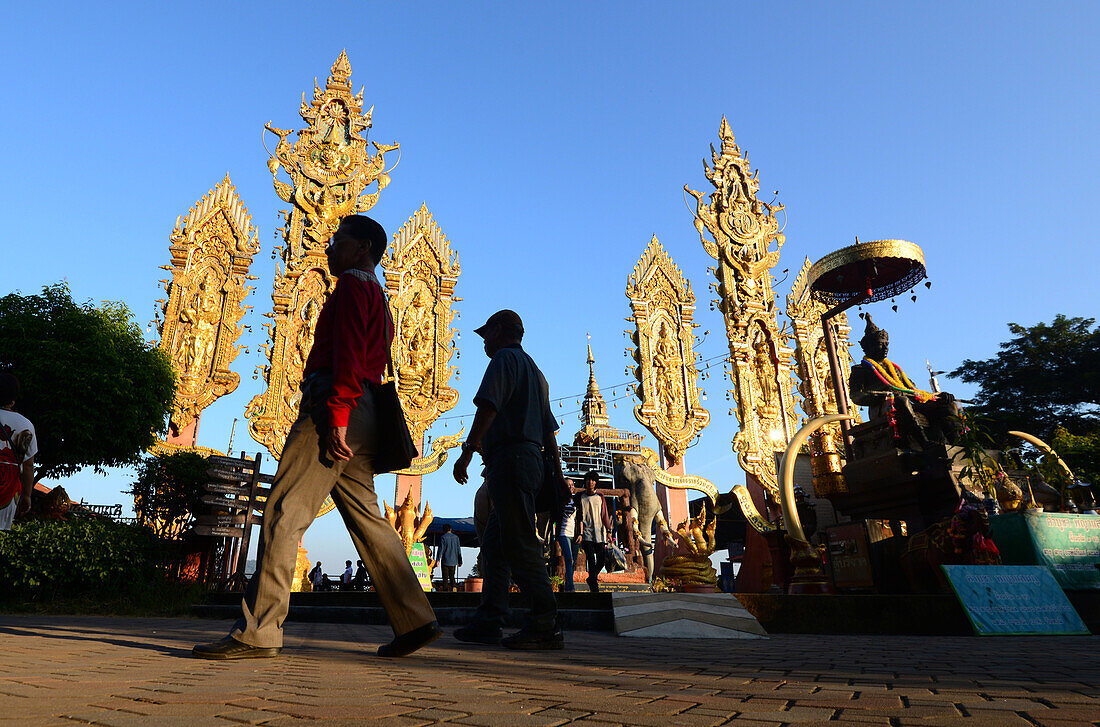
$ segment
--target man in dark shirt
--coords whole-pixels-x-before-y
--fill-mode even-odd
[[[456,630],[455,637],[462,641],[500,644],[513,649],[563,649],[563,636],[557,625],[556,602],[536,533],[535,498],[545,479],[543,449],[557,453],[556,422],[549,403],[547,382],[533,361],[522,349],[523,324],[514,311],[502,310],[492,315],[484,326],[474,331],[484,338],[485,350],[491,360],[474,400],[477,409],[470,433],[455,464],[454,477],[461,484],[468,480],[467,470],[474,451],[480,451],[485,465],[485,482],[492,505],[481,546],[481,568],[484,581],[481,602],[470,625]],[[510,577],[531,600],[531,611],[526,625],[519,632],[501,639],[501,623],[508,610]],[[557,463],[553,486],[566,489],[557,456],[548,459]]]
[[[319,313],[312,347],[305,366],[299,415],[286,440],[271,491],[265,505],[256,569],[242,600],[242,615],[228,637],[212,644],[196,645],[192,655],[208,659],[239,659],[277,656],[282,646],[282,624],[286,616],[298,544],[327,496],[331,495],[373,580],[396,637],[378,648],[379,656],[403,656],[438,638],[442,634],[396,531],[379,512],[372,465],[377,427],[373,390],[381,382],[393,336],[393,323],[383,291],[374,271],[389,241],[383,228],[371,218],[355,215],[343,219],[326,251],[329,269],[338,281]]]

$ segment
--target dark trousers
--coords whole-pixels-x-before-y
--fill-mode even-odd
[[[454,591],[456,587],[456,582],[455,577],[457,566],[441,565],[442,577],[442,590],[447,592]]]
[[[565,569],[564,582],[562,588],[563,592],[571,592],[575,591],[574,580],[575,556],[574,549],[574,540],[568,536],[562,535],[557,535],[557,541],[561,550],[564,561]]]
[[[529,627],[539,630],[549,630],[555,627],[557,605],[543,557],[543,550],[536,534],[534,499],[543,479],[543,464],[540,448],[532,443],[517,443],[504,446],[490,455],[485,462],[485,481],[492,507],[488,517],[481,549],[481,564],[484,581],[481,602],[474,616],[474,626],[488,628],[499,628],[508,609],[510,581],[514,582],[531,601]]]
[[[591,592],[595,592],[599,591],[597,579],[599,573],[604,569],[605,561],[605,545],[594,541],[582,540],[581,549],[585,552],[588,576],[587,581]]]

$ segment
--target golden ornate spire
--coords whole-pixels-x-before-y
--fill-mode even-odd
[[[256,230],[227,173],[220,182],[192,206],[186,216],[179,216],[170,237],[171,279],[164,281],[168,296],[162,308],[163,320],[159,321],[160,347],[169,353],[179,376],[176,398],[170,421],[170,444],[194,446],[195,422],[203,410],[217,399],[236,390],[240,376],[229,368],[241,349],[236,343],[243,329],[239,323],[248,307],[242,303],[252,288],[244,282],[256,278],[247,274],[253,256],[259,249]]]
[[[594,372],[594,358],[589,342],[587,352],[587,361],[590,370],[590,374],[586,393],[580,417],[582,423],[586,429],[607,428],[609,424],[606,402],[600,392]]]
[[[628,279],[626,293],[630,301],[635,326],[634,347],[628,351],[638,364],[635,369],[639,382],[634,388],[641,402],[634,409],[635,416],[661,443],[668,460],[678,463],[693,439],[709,423],[709,413],[700,406],[695,363],[693,323],[695,297],[690,285],[654,235]]]
[[[685,186],[685,191],[697,199],[694,223],[705,251],[720,263],[714,271],[718,280],[719,306],[724,319],[730,349],[736,409],[740,430],[732,442],[741,466],[773,494],[779,492],[775,453],[784,450],[797,424],[791,384],[791,351],[778,327],[771,271],[777,263],[786,237],[780,232],[776,214],[784,208],[758,201],[759,182],[737,144],[725,116],[720,126],[721,153],[713,150],[710,165],[704,161],[704,174],[715,189],[708,197]]]
[[[457,370],[449,364],[455,350],[452,344],[455,331],[450,325],[456,315],[452,310],[454,291],[460,272],[458,256],[425,205],[424,203],[394,235],[393,240],[381,262],[396,330],[392,351],[398,391],[414,442],[420,442],[427,430],[441,414],[453,408],[458,402],[458,392],[449,386],[450,377]]]
[[[292,207],[279,213],[287,223],[282,227],[281,270],[277,265],[268,330],[272,340],[264,348],[270,364],[260,368],[268,389],[251,400],[245,411],[251,435],[278,458],[297,409],[302,373],[322,303],[335,285],[323,250],[343,217],[371,209],[390,180],[383,155],[399,147],[368,142],[363,133],[371,128],[372,108],[363,113],[363,90],[353,96],[350,80],[351,66],[343,50],[333,65],[324,90],[315,81],[312,99],[307,101],[304,92],[299,112],[305,124],[292,144],[288,139],[293,131],[276,128],[269,123],[264,127],[279,139],[268,163],[276,193]],[[290,180],[285,182],[278,178],[281,169]]]

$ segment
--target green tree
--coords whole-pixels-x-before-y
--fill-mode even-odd
[[[1014,323],[1007,325],[1014,338],[1001,344],[996,357],[980,361],[968,360],[948,375],[980,386],[969,409],[985,419],[999,447],[1018,446],[1020,442],[1007,440],[1007,431],[1018,430],[1036,435],[1052,446],[1082,480],[1096,479],[1100,454],[1100,326],[1093,327],[1096,319],[1058,315],[1053,322],[1027,327]]]
[[[138,475],[130,490],[135,502],[135,509],[139,522],[151,528],[158,536],[168,538],[178,537],[192,520],[192,516],[202,508],[201,498],[205,494],[206,472],[209,466],[204,456],[191,451],[178,451],[145,458],[138,467]]]
[[[966,360],[949,375],[980,386],[972,407],[988,419],[999,432],[1015,429],[1032,433],[1044,439],[1052,436],[1056,427],[1062,426],[1072,433],[1081,434],[1094,430],[1100,423],[1100,327],[1092,329],[1094,319],[1058,315],[1051,324],[1040,323],[1029,328],[1011,322],[1008,327],[1015,337],[1001,344],[999,353],[993,358],[980,361]]]
[[[16,408],[34,423],[39,445],[37,477],[63,477],[89,466],[96,469],[133,463],[156,442],[156,435],[164,432],[175,390],[175,373],[166,353],[146,343],[129,310],[122,303],[77,304],[65,283],[45,287],[41,295],[8,294],[0,298],[0,367],[12,370],[20,378],[21,394]]]

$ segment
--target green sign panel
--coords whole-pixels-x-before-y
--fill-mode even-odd
[[[1003,563],[1018,565],[1043,565],[1048,567],[1064,590],[1100,589],[1100,572],[1095,565],[1100,562],[1100,516],[1065,513],[1048,513],[1031,510],[1020,513],[1010,513],[991,518],[991,534],[1000,551]]]
[[[943,565],[943,569],[965,611],[977,635],[1086,634],[1090,633],[1049,570],[1041,566],[977,566]]]
[[[424,591],[432,591],[431,576],[431,571],[428,566],[424,543],[415,543],[409,556],[413,569],[416,574],[421,586]]]

